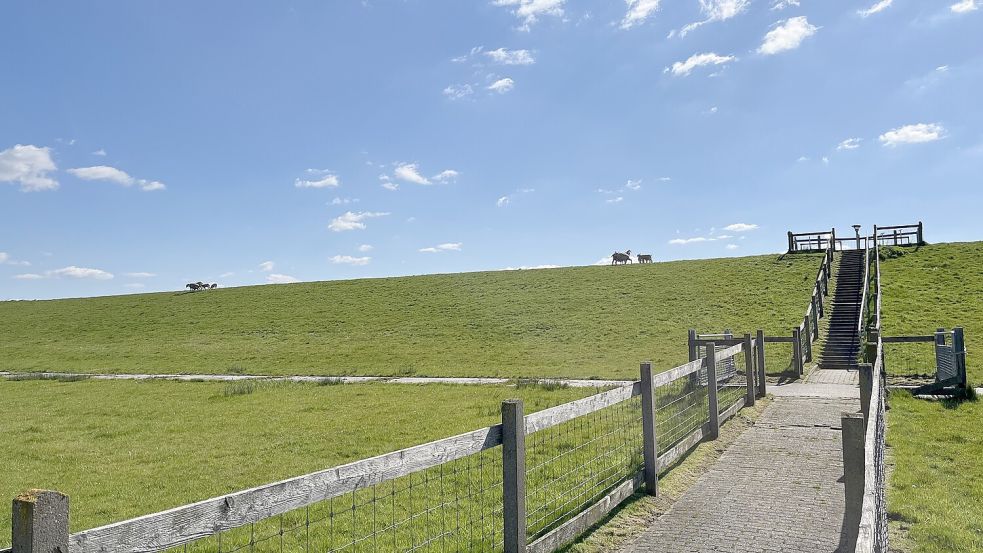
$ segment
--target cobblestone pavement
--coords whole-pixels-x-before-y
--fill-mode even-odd
[[[856,399],[784,396],[775,398],[752,427],[745,431],[707,472],[662,516],[633,543],[622,551],[634,553],[664,552],[680,553],[731,552],[817,553],[838,551],[844,507],[840,420],[841,412],[857,411],[860,403]]]

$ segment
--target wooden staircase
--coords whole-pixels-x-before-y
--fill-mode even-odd
[[[858,358],[861,348],[858,324],[862,306],[864,267],[864,250],[848,250],[840,254],[831,311],[828,317],[828,326],[818,364],[821,369],[857,369]]]

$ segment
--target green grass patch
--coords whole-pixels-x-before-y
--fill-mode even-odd
[[[917,400],[905,392],[893,392],[890,398],[887,440],[894,465],[888,490],[889,516],[892,520],[892,547],[902,551],[933,552],[982,551],[983,546],[983,436],[978,429],[983,416],[983,401],[944,402]]]
[[[201,294],[165,293],[82,299],[0,303],[0,370],[57,372],[303,374],[339,375],[636,378],[640,360],[651,360],[656,368],[666,369],[687,361],[686,329],[752,331],[760,327],[770,334],[789,335],[805,310],[822,255],[766,256],[658,263],[620,267],[582,267],[526,271],[506,271],[233,288]]]
[[[27,488],[56,489],[71,496],[73,532],[423,443],[500,422],[500,401],[512,397],[523,397],[527,413],[596,393],[596,389],[486,386],[364,384],[336,386],[248,381],[250,393],[230,393],[230,383],[188,383],[168,381],[89,381],[65,383],[54,380],[0,381],[0,412],[5,413],[0,448],[4,453],[0,481],[0,548],[10,545],[10,499]]]
[[[892,248],[906,252],[902,255],[882,253],[881,271],[882,283],[882,328],[885,336],[933,334],[938,327],[950,328],[961,325],[965,331],[967,354],[967,376],[971,382],[983,382],[983,368],[974,352],[983,351],[983,242],[937,244],[915,248]],[[934,350],[932,344],[885,344],[885,363],[889,374],[934,374]]]

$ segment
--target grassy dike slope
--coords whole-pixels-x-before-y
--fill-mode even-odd
[[[196,293],[162,293],[83,299],[0,303],[0,370],[135,373],[148,372],[359,375],[635,377],[639,361],[649,359],[663,370],[686,361],[686,329],[752,331],[760,325],[767,331],[787,334],[802,318],[821,256],[808,255],[786,256],[771,255],[636,265],[488,272],[244,287]]]
[[[967,372],[970,382],[978,386],[983,382],[983,365],[973,353],[983,351],[983,258],[983,242],[933,244],[916,250],[911,248],[896,249],[899,256],[882,260],[881,265],[882,286],[882,325],[885,336],[932,334],[939,327],[963,326],[965,333],[967,356]],[[916,356],[933,364],[934,354],[930,344],[920,344],[916,346],[900,346],[891,344],[886,349],[886,361],[888,372],[904,373],[908,357]],[[881,257],[889,257],[892,251],[886,250]]]

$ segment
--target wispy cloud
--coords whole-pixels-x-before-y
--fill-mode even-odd
[[[955,3],[950,6],[951,12],[959,14],[967,13],[978,9],[977,0],[962,0]]]
[[[106,280],[113,279],[114,275],[106,271],[98,269],[73,266],[69,266],[64,268],[45,272],[45,276],[56,278],[64,277],[68,278],[81,279]]]
[[[402,163],[397,165],[394,174],[396,178],[408,182],[423,185],[428,185],[432,182],[421,174],[416,163]]]
[[[798,48],[805,39],[815,34],[820,28],[809,23],[806,16],[797,16],[778,22],[775,27],[766,34],[757,52],[764,55],[771,55],[793,49]]]
[[[43,275],[34,273],[25,273],[23,274],[18,274],[13,276],[12,278],[18,280],[39,280],[45,278]]]
[[[437,174],[432,177],[433,181],[440,183],[454,182],[460,174],[457,170],[447,169]]]
[[[734,244],[728,244],[724,247],[728,250],[736,250],[740,247],[738,245]]]
[[[335,188],[340,186],[341,182],[340,178],[332,172],[327,170],[313,169],[307,169],[306,172],[309,176],[306,178],[296,178],[294,184],[296,188]]]
[[[892,5],[893,0],[880,0],[871,6],[867,8],[858,10],[857,14],[864,18],[868,17],[879,12],[883,11]]]
[[[260,271],[267,272],[273,271],[275,267],[275,263],[272,261],[266,261],[261,263],[260,263],[258,267]]]
[[[797,0],[774,0],[771,10],[778,11],[782,10],[789,7],[799,7],[801,1]]]
[[[301,282],[298,278],[288,275],[282,274],[278,274],[274,273],[274,274],[267,275],[266,280],[268,283],[275,284],[287,284]]]
[[[563,9],[566,0],[493,0],[492,4],[498,6],[511,7],[514,15],[521,20],[521,24],[518,29],[524,31],[529,31],[532,25],[538,22],[541,17],[547,16],[561,17],[564,13]]]
[[[130,272],[123,275],[130,278],[151,278],[158,276],[154,273],[146,272]]]
[[[849,138],[842,141],[836,146],[836,150],[851,150],[859,148],[862,140],[861,138],[855,138]]]
[[[360,200],[357,198],[350,198],[346,197],[344,198],[340,197],[336,197],[331,200],[330,205],[347,205],[353,203],[358,203]]]
[[[338,232],[366,229],[364,220],[370,218],[382,217],[390,214],[387,212],[355,212],[349,211],[332,220],[328,227],[331,231]]]
[[[709,241],[713,241],[713,239],[705,237],[699,236],[698,237],[686,238],[678,238],[669,240],[668,244],[675,245],[686,245],[696,243],[701,243]]]
[[[438,253],[452,251],[461,251],[463,244],[458,242],[459,243],[443,243],[436,246],[431,247],[427,247],[419,249],[419,252],[428,253]]]
[[[620,203],[625,199],[621,196],[616,196],[616,197],[605,199],[605,203],[611,204],[616,203]]]
[[[688,33],[697,28],[708,23],[722,21],[735,17],[745,11],[750,2],[747,0],[700,0],[701,11],[704,15],[705,19],[687,25],[682,28],[679,33],[680,37],[685,37]]]
[[[468,97],[474,94],[474,88],[469,84],[452,84],[445,87],[442,92],[443,95],[452,100],[460,100]]]
[[[501,208],[506,207],[511,204],[513,200],[523,195],[533,193],[536,189],[528,188],[522,188],[508,195],[500,197],[496,202],[497,207]]]
[[[627,5],[628,9],[620,24],[621,29],[629,29],[635,26],[643,23],[654,13],[659,9],[661,0],[625,0]]]
[[[68,169],[67,172],[82,180],[91,181],[100,181],[111,182],[126,187],[136,185],[144,191],[157,191],[166,189],[166,187],[162,182],[134,178],[124,171],[114,167],[102,165],[98,166],[85,167]]]
[[[907,125],[890,130],[880,135],[879,140],[883,145],[892,147],[904,144],[911,144],[931,142],[944,138],[946,132],[943,126],[933,123],[920,123]]]
[[[93,150],[92,155],[104,157],[108,154],[107,153],[105,149],[100,149],[95,151],[94,152]]]
[[[22,192],[32,192],[58,189],[59,183],[48,174],[57,170],[49,148],[18,144],[0,152],[0,182],[6,182],[18,184]]]
[[[738,59],[734,56],[724,56],[711,52],[709,53],[695,54],[691,56],[686,60],[681,62],[674,62],[671,67],[667,67],[663,72],[670,72],[675,76],[688,76],[695,68],[710,65],[724,65]]]
[[[367,244],[363,244],[357,247],[358,251],[363,253],[368,252],[373,250],[375,248],[371,245]]]
[[[726,225],[723,230],[734,232],[746,232],[754,230],[759,228],[758,224],[736,223]]]
[[[489,90],[496,93],[500,94],[504,94],[512,90],[515,85],[514,80],[508,77],[504,77],[496,80],[486,88]]]
[[[363,266],[369,264],[372,258],[367,256],[363,257],[356,257],[348,255],[335,255],[328,259],[334,264],[344,264],[356,266]]]
[[[535,63],[535,59],[530,51],[525,49],[511,50],[503,48],[487,51],[483,53],[495,63],[506,65],[531,65]]]

